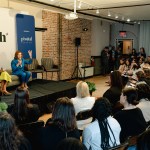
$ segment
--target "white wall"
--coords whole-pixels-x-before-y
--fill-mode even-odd
[[[108,22],[95,19],[93,20],[92,21],[92,46],[91,55],[94,56],[100,56],[102,50],[105,46],[109,46],[110,29],[110,23]]]
[[[11,61],[14,57],[14,54],[16,50],[16,39],[15,22],[15,18],[16,12],[10,9],[4,8],[0,8],[0,31],[1,35],[0,40],[1,38],[0,45],[0,67],[2,67],[4,69],[10,69],[11,67]]]
[[[8,0],[0,0],[0,7],[8,7],[8,6],[13,9],[17,11],[17,12],[20,11],[24,12],[26,15],[26,13],[30,15],[33,15],[35,18],[35,26],[38,27],[42,27],[42,8],[38,7],[25,4],[22,2],[13,1],[9,0],[9,2],[8,4]],[[35,36],[36,42],[36,56],[39,62],[39,64],[42,56],[42,32],[36,32]]]

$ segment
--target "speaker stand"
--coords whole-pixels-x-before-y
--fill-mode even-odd
[[[79,68],[78,61],[78,45],[77,48],[77,54],[76,59],[77,57],[76,62],[76,66],[75,67],[72,75],[71,78],[72,79],[76,78],[77,80],[79,78],[79,74],[82,79],[82,75],[81,72]]]

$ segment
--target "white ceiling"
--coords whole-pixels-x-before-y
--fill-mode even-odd
[[[117,20],[123,21],[123,17],[125,21],[129,18],[132,22],[142,20],[150,20],[150,0],[77,0],[77,12],[80,17],[80,13],[88,14],[93,17],[100,17]],[[37,2],[41,2],[47,4],[54,5],[54,6],[63,8],[68,9],[71,11],[73,11],[74,7],[74,0],[33,0],[23,0],[26,1],[30,1],[33,3]],[[97,9],[101,12],[98,14],[96,14],[96,11]],[[108,12],[110,12],[111,16],[109,18],[108,16]],[[80,3],[81,3],[81,7],[80,9],[78,8],[79,4]],[[118,19],[115,18],[116,14],[118,17]],[[111,8],[113,7],[121,7],[119,8]],[[47,8],[48,8],[48,6],[44,6]],[[128,6],[129,7],[124,7],[124,6]],[[138,5],[140,6],[137,6]],[[131,7],[132,6],[134,7]]]

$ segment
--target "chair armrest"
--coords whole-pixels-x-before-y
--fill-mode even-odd
[[[59,68],[58,65],[53,65],[54,70],[55,69],[58,69]]]
[[[41,69],[44,70],[45,69],[43,65],[39,65],[38,64],[37,69]]]

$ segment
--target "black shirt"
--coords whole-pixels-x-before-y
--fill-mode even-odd
[[[146,122],[143,116],[142,112],[139,108],[135,108],[135,109],[122,110],[115,114],[114,117],[119,123],[121,127],[120,140],[122,142],[123,142],[130,136],[134,136],[138,135],[144,131],[145,131],[146,127]]]
[[[40,132],[39,130],[39,136],[38,134],[39,140],[38,138],[39,149],[44,150],[55,150],[55,147],[56,149],[58,143],[63,139],[69,137],[73,137],[79,139],[80,139],[80,135],[78,129],[75,129],[69,132],[66,132],[59,128],[58,125],[57,125],[53,123],[50,124],[45,127],[41,128]]]

